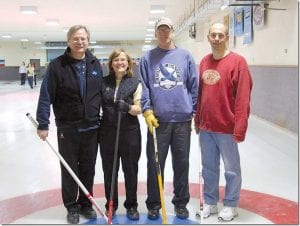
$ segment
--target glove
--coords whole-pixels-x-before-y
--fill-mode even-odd
[[[153,134],[153,127],[157,128],[158,126],[159,128],[159,124],[157,119],[154,115],[152,110],[148,110],[144,112],[143,115],[145,118],[146,123],[151,134]]]
[[[116,102],[117,111],[124,113],[126,113],[131,109],[131,105],[126,102],[123,100],[116,100],[115,104]]]

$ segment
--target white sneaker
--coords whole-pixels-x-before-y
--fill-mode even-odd
[[[217,205],[211,205],[204,203],[203,209],[203,213],[201,214],[203,214],[203,218],[208,218],[211,214],[215,214],[219,212],[218,211]]]
[[[237,215],[238,217],[237,208],[233,207],[224,206],[222,210],[219,214],[218,219],[221,220],[225,221],[229,221],[233,220]]]

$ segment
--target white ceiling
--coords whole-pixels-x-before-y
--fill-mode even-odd
[[[175,22],[179,20],[185,14],[191,9],[195,1],[199,2],[199,0],[115,0],[111,1],[107,0],[84,0],[82,1],[74,0],[0,0],[0,13],[1,17],[0,30],[0,41],[19,41],[23,38],[27,38],[30,42],[39,41],[43,42],[50,41],[66,41],[66,33],[64,30],[75,24],[81,24],[85,25],[90,29],[91,35],[91,40],[98,41],[109,41],[113,40],[118,41],[144,40],[149,18],[163,16],[168,16]],[[38,6],[38,14],[34,15],[23,15],[20,11],[20,6],[31,6],[32,5]],[[166,5],[166,12],[163,14],[150,14],[150,5]],[[54,27],[50,27],[46,25],[46,19],[58,19],[61,25]],[[1,36],[7,34],[12,35],[11,39],[2,38]]]

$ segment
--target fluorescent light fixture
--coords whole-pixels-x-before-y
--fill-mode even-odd
[[[57,19],[47,19],[46,22],[47,26],[58,26],[59,24],[59,20]]]
[[[153,14],[158,14],[165,13],[165,5],[151,5],[150,8],[150,13]]]
[[[23,14],[32,15],[37,14],[37,7],[35,6],[20,6],[20,12]]]
[[[39,42],[41,41],[36,41],[36,42],[33,43],[36,44],[38,45],[43,43]]]
[[[154,37],[154,36],[153,32],[152,34],[146,34],[146,37]]]
[[[153,28],[147,28],[146,31],[149,32],[155,32],[155,29]]]
[[[94,41],[90,41],[90,44],[96,44],[98,42]]]
[[[145,43],[151,43],[151,40],[145,40]]]
[[[1,37],[7,39],[13,38],[12,37],[12,36],[8,34],[4,34],[6,35],[2,35]]]
[[[26,42],[30,41],[26,38],[23,38],[19,40],[22,42]]]

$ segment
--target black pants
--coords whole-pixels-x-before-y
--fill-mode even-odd
[[[189,201],[190,197],[189,192],[189,182],[188,180],[189,170],[190,137],[191,133],[191,121],[187,122],[172,122],[168,123],[160,122],[160,126],[156,129],[158,153],[161,170],[162,181],[164,181],[164,173],[165,163],[170,146],[172,157],[172,164],[174,176],[173,179],[174,194],[172,202],[175,206],[185,207]],[[147,139],[147,145],[146,149],[147,155],[147,191],[148,195],[146,203],[148,209],[160,209],[161,207],[158,183],[157,178],[156,164],[153,137],[148,130]]]
[[[128,130],[120,130],[119,142],[118,149],[118,158],[117,162],[115,180],[116,180],[115,185],[113,199],[113,207],[115,211],[118,207],[118,173],[120,160],[121,158],[122,167],[124,174],[126,194],[126,199],[124,203],[125,208],[138,207],[137,198],[138,162],[140,157],[141,151],[141,136],[140,127],[134,129]],[[108,209],[110,197],[111,184],[112,178],[113,164],[115,144],[116,134],[116,127],[101,127],[100,132],[100,150],[104,174],[105,194],[107,201],[105,205],[106,209]]]
[[[24,85],[25,83],[26,77],[26,73],[20,73],[20,77],[21,85]]]
[[[92,130],[84,132],[79,132],[75,130],[62,132],[58,130],[57,134],[58,140],[59,152],[68,164],[91,195],[93,195],[93,188],[95,171],[95,167],[98,148],[97,137],[98,133],[97,129]],[[90,206],[92,205],[89,200],[82,191],[62,164],[61,165],[62,194],[64,206],[68,209],[78,209],[79,205],[84,206]]]

